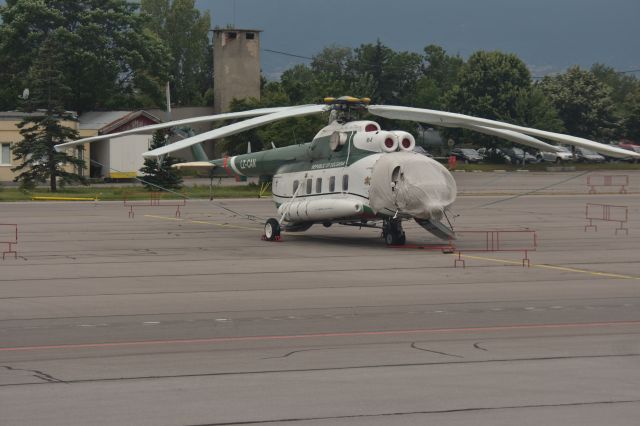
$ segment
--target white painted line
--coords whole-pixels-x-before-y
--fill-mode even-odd
[[[160,324],[160,322],[152,321],[147,321],[142,323],[144,324],[142,325],[155,325]]]

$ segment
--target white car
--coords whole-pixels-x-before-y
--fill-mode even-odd
[[[561,151],[557,152],[553,152],[541,151],[537,154],[537,158],[542,161],[553,162],[558,163],[568,161],[572,161],[575,159],[570,149],[563,146],[557,146]]]

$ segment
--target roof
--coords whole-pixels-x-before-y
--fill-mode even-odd
[[[162,121],[158,117],[143,110],[137,111],[107,111],[99,112],[95,111],[84,113],[79,117],[80,129],[98,130],[102,134],[106,134],[111,132],[140,117],[144,117],[155,123],[161,123]]]
[[[131,111],[90,111],[82,114],[79,118],[80,128],[81,130],[88,129],[100,130],[104,127],[122,118],[131,113]]]
[[[5,121],[11,121],[20,120],[26,117],[34,116],[35,117],[40,117],[44,115],[46,111],[44,110],[37,110],[29,113],[21,111],[0,111],[0,120]],[[70,115],[75,117],[76,113],[72,111],[65,111]]]
[[[213,33],[228,32],[254,32],[259,33],[264,31],[262,30],[254,29],[250,29],[230,28],[217,28],[211,31],[215,32]]]

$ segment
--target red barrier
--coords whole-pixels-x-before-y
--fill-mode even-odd
[[[528,252],[537,250],[537,236],[536,231],[530,230],[480,230],[464,231],[456,231],[457,240],[455,249],[458,253],[458,257],[454,262],[454,268],[460,263],[466,268],[465,260],[461,257],[463,252],[523,252],[522,266],[530,267],[530,260],[528,257]]]
[[[594,220],[616,222],[620,225],[615,230],[615,234],[616,236],[618,231],[624,231],[628,236],[628,228],[623,226],[628,222],[628,206],[621,206],[602,204],[587,203],[585,210],[585,219],[589,220],[589,223],[583,228],[585,233],[589,228],[593,228],[597,233],[597,225],[592,224]]]
[[[136,193],[129,193],[124,196],[124,206],[129,208],[129,218],[134,218],[135,214],[134,207],[176,207],[175,217],[178,218],[181,216],[181,207],[186,206],[186,198],[180,199],[162,199],[163,195],[167,195],[165,193],[157,192],[140,192]],[[132,201],[130,198],[138,198]]]
[[[589,175],[587,178],[587,184],[590,188],[588,194],[597,194],[595,187],[620,187],[619,194],[626,194],[627,192],[626,188],[629,184],[629,175]]]
[[[4,261],[5,255],[13,253],[15,258],[17,259],[17,252],[12,247],[18,243],[18,224],[0,224],[0,244],[8,244],[8,250],[2,252],[2,257]]]

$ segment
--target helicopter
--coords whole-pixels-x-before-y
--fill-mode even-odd
[[[617,158],[640,158],[640,154],[574,136],[540,130],[487,119],[449,112],[400,106],[370,105],[370,98],[343,97],[325,98],[322,104],[256,109],[247,111],[192,118],[137,128],[118,133],[85,138],[57,145],[57,150],[105,139],[199,122],[244,118],[244,120],[174,142],[142,154],[146,158],[156,158],[190,147],[195,161],[174,164],[179,169],[208,170],[212,177],[239,176],[269,178],[272,183],[272,196],[277,209],[277,216],[265,220],[263,239],[270,241],[280,240],[281,232],[303,232],[317,223],[327,227],[337,224],[349,226],[379,228],[387,245],[403,245],[407,242],[402,222],[412,220],[439,239],[451,241],[456,237],[446,213],[455,201],[457,190],[456,183],[449,170],[437,161],[415,151],[416,141],[409,132],[397,130],[383,130],[377,122],[358,118],[364,112],[389,119],[406,120],[440,126],[462,128],[508,140],[512,142],[554,153],[562,149],[537,138],[589,149]],[[322,113],[328,114],[328,125],[319,130],[311,142],[211,160],[207,158],[201,143],[235,134],[284,119]]]

